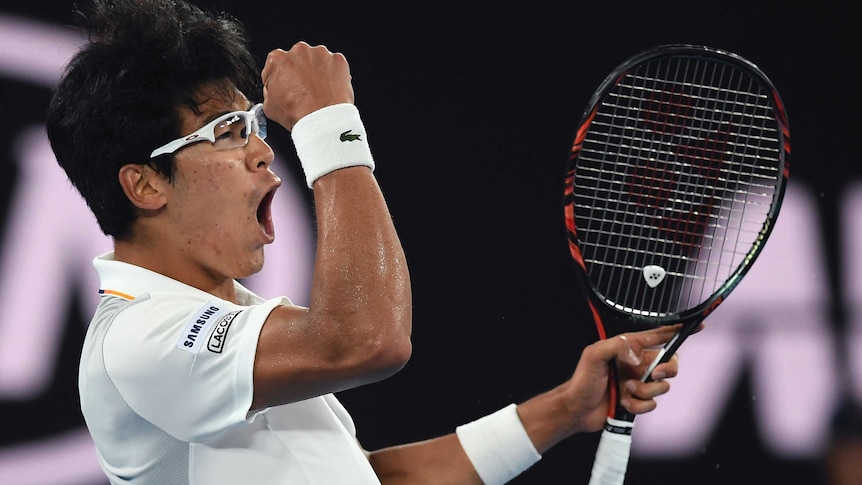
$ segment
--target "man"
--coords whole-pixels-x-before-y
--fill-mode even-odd
[[[103,231],[114,238],[114,250],[93,260],[101,280],[101,302],[88,329],[82,352],[79,382],[82,409],[103,469],[112,483],[179,484],[504,483],[534,464],[547,449],[573,433],[598,431],[604,423],[608,405],[608,362],[617,358],[627,378],[637,377],[677,328],[672,327],[603,340],[585,348],[573,377],[557,388],[431,440],[366,453],[357,442],[352,419],[332,393],[385,379],[401,369],[411,356],[411,290],[407,261],[373,172],[374,164],[365,130],[355,105],[349,67],[343,55],[303,43],[270,52],[261,71],[255,66],[241,25],[225,15],[212,15],[177,0],[98,0],[86,15],[92,40],[73,58],[55,92],[49,109],[48,133],[59,162],[94,213]],[[318,241],[308,308],[295,305],[286,297],[263,299],[236,282],[262,269],[265,246],[275,240],[270,207],[280,179],[269,169],[275,155],[265,141],[267,118],[290,131],[309,186],[313,191]],[[631,378],[621,390],[625,407],[637,415],[652,410],[677,371],[676,359],[657,367],[649,384]]]

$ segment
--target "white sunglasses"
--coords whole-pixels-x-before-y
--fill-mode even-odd
[[[226,150],[243,147],[247,144],[251,134],[257,134],[261,139],[265,139],[267,134],[267,121],[263,111],[263,104],[259,103],[247,111],[236,111],[222,115],[193,133],[170,142],[156,149],[151,153],[150,158],[154,158],[161,155],[173,153],[187,145],[206,140],[211,142],[216,150]]]

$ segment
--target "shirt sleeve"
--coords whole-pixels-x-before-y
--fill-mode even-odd
[[[289,303],[287,299],[275,299],[251,306],[237,306],[221,300],[205,301],[154,297],[133,305],[118,315],[105,339],[105,367],[116,388],[135,412],[177,439],[190,442],[201,442],[245,421],[251,405],[253,394],[253,366],[260,330],[271,311],[278,305]]]

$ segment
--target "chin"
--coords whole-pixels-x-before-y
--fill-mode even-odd
[[[264,265],[264,256],[262,251],[258,255],[248,260],[243,272],[244,273],[242,277],[247,277],[255,274],[259,272],[263,269]]]

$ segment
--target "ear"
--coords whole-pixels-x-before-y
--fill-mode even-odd
[[[165,190],[165,179],[148,165],[128,164],[121,167],[119,171],[119,181],[125,194],[134,206],[144,210],[157,210],[163,207],[167,202]]]

